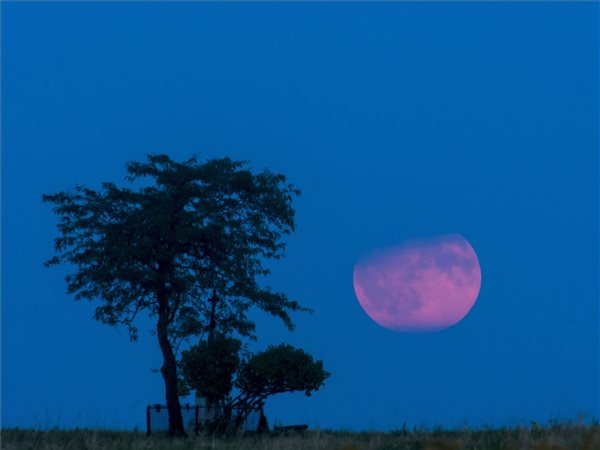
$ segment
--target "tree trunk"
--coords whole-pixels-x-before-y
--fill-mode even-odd
[[[211,304],[211,309],[209,319],[208,332],[207,341],[210,342],[214,337],[216,326],[216,306],[218,299],[214,290],[213,295],[209,300]],[[216,408],[218,406],[213,402],[209,402],[207,398],[205,402],[207,403],[203,404],[201,395],[196,390],[196,405],[202,405],[205,409],[205,413],[208,415],[212,408]],[[198,343],[200,345],[201,343],[201,339]]]
[[[169,435],[174,436],[187,436],[184,426],[178,392],[177,381],[177,370],[176,361],[172,346],[169,340],[167,330],[167,316],[160,313],[157,326],[157,331],[159,343],[163,357],[163,364],[161,368],[161,372],[164,380],[166,392],[166,400],[168,412],[169,431]]]

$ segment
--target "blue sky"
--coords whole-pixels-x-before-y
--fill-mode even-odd
[[[308,423],[312,427],[386,430],[409,425],[504,425],[599,414],[598,253],[598,4],[465,3],[147,3],[3,3],[2,20],[2,426],[144,428],[144,405],[164,401],[162,379],[150,369],[159,367],[162,359],[149,322],[141,321],[140,342],[129,343],[126,331],[93,322],[94,303],[78,303],[64,293],[67,267],[45,269],[41,264],[52,255],[56,220],[41,194],[123,179],[125,162],[163,151],[178,159],[228,156],[285,174],[304,192],[296,203],[298,231],[288,239],[287,257],[274,265],[270,284],[315,310],[313,316],[297,315],[293,334],[275,320],[256,314],[259,349],[285,340],[321,358],[332,375],[322,390],[308,399],[300,395],[281,396],[266,403],[270,423]],[[436,334],[402,334],[379,327],[362,311],[353,292],[352,271],[357,257],[374,249],[447,233],[462,233],[478,253],[483,283],[475,306],[461,323]]]

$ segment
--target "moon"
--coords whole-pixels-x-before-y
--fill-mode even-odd
[[[354,267],[353,276],[354,290],[361,307],[371,319],[381,326],[399,332],[419,333],[440,331],[456,324],[466,316],[476,302],[481,286],[481,271],[478,258],[474,250],[467,240],[459,233],[430,238],[407,241],[398,246],[374,251],[358,259]]]

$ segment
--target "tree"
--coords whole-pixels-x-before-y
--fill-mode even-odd
[[[253,355],[241,365],[235,385],[241,391],[231,404],[232,408],[238,408],[241,412],[238,417],[238,422],[243,421],[250,411],[262,406],[267,398],[273,395],[281,393],[303,391],[307,397],[322,387],[326,379],[330,376],[330,372],[325,371],[321,360],[315,361],[311,355],[288,344],[282,344],[275,346],[270,346],[264,351]]]
[[[192,389],[196,390],[198,395],[205,398],[210,405],[222,403],[232,390],[234,381],[234,376],[240,366],[240,358],[241,340],[219,334],[208,340],[203,341],[187,350],[182,352],[181,361],[182,372],[184,383]]]
[[[331,374],[324,370],[322,360],[315,361],[311,355],[304,351],[287,344],[270,346],[264,351],[251,355],[243,362],[239,356],[241,341],[219,335],[211,340],[202,342],[188,351],[183,352],[182,361],[184,384],[199,390],[200,395],[209,401],[224,407],[221,415],[214,418],[211,431],[217,433],[225,433],[237,430],[251,411],[262,409],[266,398],[281,393],[302,391],[307,396],[320,389]],[[231,393],[235,385],[238,394],[231,399]]]
[[[270,273],[263,265],[264,260],[282,258],[285,247],[281,239],[295,229],[292,199],[301,192],[286,182],[285,176],[266,170],[255,174],[245,167],[247,163],[224,158],[199,163],[196,158],[181,162],[172,161],[167,155],[148,155],[146,162],[128,162],[126,180],[133,184],[141,178],[145,182],[136,189],[104,182],[100,191],[77,185],[73,192],[62,192],[43,196],[43,200],[54,205],[53,210],[60,218],[58,225],[59,235],[55,240],[56,255],[45,264],[70,263],[76,270],[66,277],[67,291],[77,299],[99,300],[94,318],[106,324],[127,326],[132,340],[136,340],[138,332],[133,320],[141,310],[156,318],[156,333],[163,358],[162,371],[169,417],[169,434],[185,435],[179,402],[177,365],[174,344],[180,340],[219,329],[224,334],[236,332],[242,336],[254,337],[255,326],[245,315],[250,307],[256,307],[281,319],[288,328],[293,329],[290,312],[306,310],[295,301],[258,284],[257,279]]]

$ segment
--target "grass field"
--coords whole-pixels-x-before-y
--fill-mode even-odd
[[[301,435],[283,436],[238,437],[225,439],[215,439],[208,437],[191,437],[173,440],[159,434],[148,437],[142,432],[77,429],[79,430],[54,430],[44,431],[14,428],[1,430],[1,448],[9,450],[93,450],[101,449],[114,450],[293,450],[499,450],[600,450],[600,427],[596,425],[589,426],[569,424],[557,424],[547,428],[537,427],[527,428],[523,427],[495,429],[443,431],[421,431],[363,432],[359,433],[321,430],[308,431]]]

